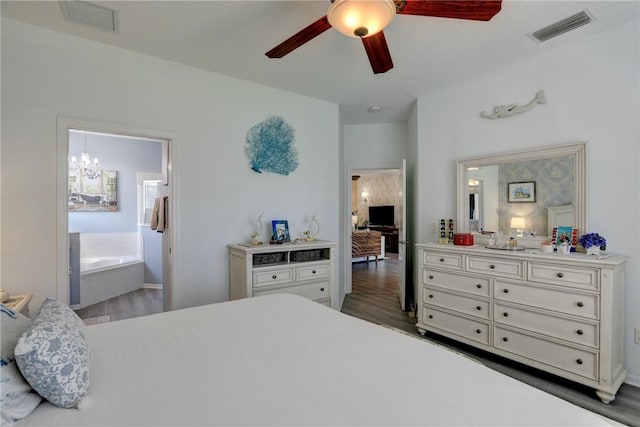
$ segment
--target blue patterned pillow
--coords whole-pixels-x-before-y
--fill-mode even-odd
[[[20,338],[15,349],[16,362],[23,375],[36,392],[56,406],[67,408],[75,407],[87,395],[89,386],[89,352],[86,334],[86,327],[80,318],[67,306],[51,298],[47,298],[33,317],[28,328]]]

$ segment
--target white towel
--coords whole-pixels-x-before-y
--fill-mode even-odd
[[[152,211],[150,228],[159,232],[162,233],[167,226],[168,218],[167,211],[168,205],[167,201],[169,197],[165,196],[156,198],[154,205],[153,211]]]
[[[160,208],[161,198],[156,198],[154,202],[154,206],[151,217],[150,229],[153,230],[157,230],[158,224],[158,213]]]

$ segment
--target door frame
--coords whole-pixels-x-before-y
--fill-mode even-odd
[[[170,251],[171,255],[167,259],[163,259],[163,267],[166,263],[170,271],[164,285],[168,287],[163,294],[165,308],[173,309],[172,288],[174,271],[171,261],[176,248],[175,242],[176,236],[175,232],[177,205],[176,178],[175,145],[176,135],[170,132],[138,128],[125,125],[94,121],[70,117],[61,116],[57,119],[56,142],[57,146],[56,175],[56,299],[69,306],[70,301],[69,262],[68,209],[67,195],[68,191],[68,165],[69,129],[76,129],[142,138],[148,138],[167,141],[168,164],[163,164],[163,173],[167,173],[167,181],[169,188],[169,208],[168,218],[169,222],[167,230],[172,230],[168,233]]]
[[[345,273],[345,282],[344,291],[345,295],[352,293],[352,242],[351,235],[352,231],[351,226],[351,198],[352,194],[351,185],[351,178],[355,171],[382,170],[396,170],[403,171],[402,163],[406,160],[403,158],[400,163],[400,165],[387,163],[383,165],[377,166],[356,167],[349,165],[347,167],[347,174],[345,178],[346,186],[346,201],[348,205],[347,220],[345,224],[345,235],[344,239],[345,245],[344,263]],[[405,264],[405,271],[410,271],[407,264],[408,260],[406,256],[403,261]],[[407,208],[405,199],[405,205],[402,210],[406,212]],[[405,277],[405,296],[406,292],[407,281]],[[406,234],[407,224],[403,224]],[[406,181],[406,167],[404,180]],[[401,303],[401,306],[405,305]]]

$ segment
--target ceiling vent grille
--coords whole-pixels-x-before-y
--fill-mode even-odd
[[[118,11],[84,1],[76,0],[59,1],[64,18],[68,22],[77,23],[110,32],[118,33]]]
[[[589,10],[584,10],[574,15],[536,31],[531,34],[531,37],[538,42],[543,42],[577,28],[592,22],[595,18]]]

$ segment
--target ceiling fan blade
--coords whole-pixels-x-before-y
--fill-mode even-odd
[[[270,58],[281,58],[302,45],[306,43],[327,30],[331,27],[326,16],[324,16],[292,36],[264,54]]]
[[[372,67],[374,74],[384,73],[393,68],[393,64],[392,60],[383,31],[381,31],[371,37],[362,38],[362,41]]]
[[[501,10],[501,0],[487,0],[475,1],[459,0],[455,1],[447,0],[442,1],[438,0],[404,0],[397,13],[401,14],[427,16],[462,19],[488,21]]]

